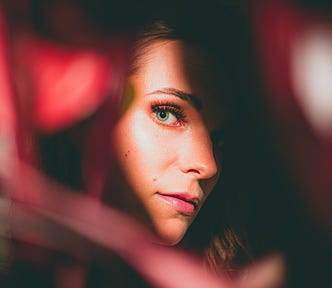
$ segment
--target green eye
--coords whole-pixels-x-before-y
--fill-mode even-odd
[[[160,103],[151,106],[151,107],[153,114],[153,119],[159,123],[163,125],[170,126],[179,126],[183,125],[184,122],[185,124],[185,116],[182,108],[175,104],[158,104]]]
[[[158,120],[163,122],[168,120],[170,116],[170,112],[169,112],[162,110],[160,112],[159,110],[156,114],[156,117]]]

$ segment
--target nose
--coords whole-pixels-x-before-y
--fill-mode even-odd
[[[193,175],[197,178],[201,180],[205,179],[209,179],[215,176],[218,172],[218,168],[214,154],[212,142],[209,133],[206,131],[200,131],[202,132],[195,135],[190,135],[185,141],[187,142],[186,145],[182,145],[183,149],[180,150],[180,168],[183,173],[189,173]]]

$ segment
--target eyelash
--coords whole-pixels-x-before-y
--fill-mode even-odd
[[[179,126],[183,125],[186,121],[186,116],[184,112],[184,109],[178,105],[170,102],[157,102],[159,103],[155,103],[151,104],[151,109],[153,113],[154,114],[158,113],[159,112],[167,112],[172,114],[177,120],[175,125],[170,125],[162,123],[160,120],[156,119],[157,122],[167,126]],[[154,115],[155,119],[157,117]]]

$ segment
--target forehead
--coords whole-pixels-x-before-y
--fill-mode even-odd
[[[202,103],[202,110],[200,111],[206,119],[211,125],[216,126],[214,123],[220,120],[221,97],[217,88],[216,77],[214,70],[210,61],[199,48],[193,45],[187,44],[182,41],[176,40],[160,40],[152,43],[142,48],[138,62],[138,69],[132,78],[134,78],[136,83],[139,83],[138,91],[141,95],[165,88],[174,88],[196,96]]]

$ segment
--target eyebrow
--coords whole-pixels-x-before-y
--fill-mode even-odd
[[[159,94],[163,94],[172,95],[177,97],[187,102],[192,105],[195,109],[199,111],[201,110],[203,105],[202,104],[201,100],[194,95],[175,88],[162,88],[164,89],[156,90],[154,91],[146,94],[146,95]]]

